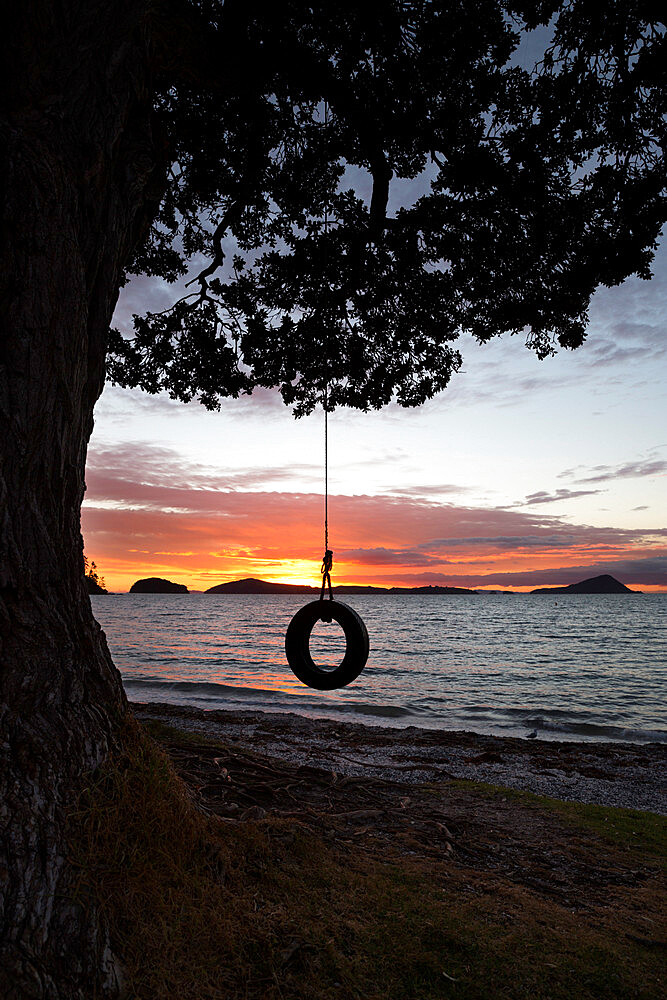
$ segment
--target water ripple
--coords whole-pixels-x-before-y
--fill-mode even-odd
[[[347,689],[322,694],[303,687],[290,672],[284,658],[284,633],[291,617],[305,599],[298,596],[194,595],[121,595],[92,597],[93,609],[104,630],[131,700],[173,701],[210,707],[261,708],[335,718],[352,712],[360,721],[519,735],[536,728],[542,738],[667,740],[665,665],[667,661],[667,595],[569,595],[554,608],[548,597],[489,595],[480,597],[358,596],[346,598],[366,620],[371,642],[370,661],[358,681]],[[320,629],[312,647],[319,663],[339,662],[344,650],[337,630]]]

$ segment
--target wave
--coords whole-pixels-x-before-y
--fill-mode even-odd
[[[130,701],[139,701],[138,697],[131,697],[133,692],[139,693],[154,690],[159,691],[160,697],[186,704],[189,696],[192,701],[214,703],[216,708],[225,708],[232,704],[237,707],[244,702],[255,702],[257,707],[263,702],[269,710],[309,711],[318,710],[333,714],[349,714],[391,719],[399,719],[407,717],[419,717],[422,713],[418,710],[390,704],[359,702],[324,701],[312,696],[275,691],[269,689],[230,685],[214,682],[176,681],[165,682],[160,680],[128,678],[123,681],[126,692]],[[178,694],[177,698],[170,697],[171,692]]]
[[[648,742],[667,743],[667,732],[659,730],[633,729],[589,721],[577,721],[573,720],[565,721],[537,716],[524,719],[524,725],[541,733],[547,733],[570,734],[599,739],[635,742]]]
[[[423,706],[347,700],[336,698],[324,700],[317,694],[308,690],[298,694],[262,688],[201,681],[166,681],[144,675],[125,679],[124,684],[130,701],[148,701],[153,694],[158,701],[215,709],[287,712],[333,719],[354,716],[376,725],[418,726],[429,729],[482,731],[497,735],[526,736],[529,731],[536,731],[538,738],[547,739],[649,743],[667,743],[667,734],[664,730],[634,729],[584,717],[573,718],[574,713],[559,709],[541,710],[483,705],[468,705],[452,708],[445,712],[435,712]]]
[[[519,731],[521,735],[526,735],[528,730],[536,732],[538,737],[550,739],[564,738],[602,741],[667,743],[667,734],[666,730],[633,728],[592,719],[583,713],[578,713],[580,717],[576,718],[572,710],[555,709],[544,709],[538,712],[534,709],[481,706],[466,706],[463,712],[469,715],[476,726],[480,725],[483,716],[488,723],[502,726],[505,730]],[[612,718],[623,718],[619,712]]]

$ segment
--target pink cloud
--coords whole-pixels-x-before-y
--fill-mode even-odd
[[[323,546],[323,499],[319,493],[293,493],[247,487],[286,475],[283,469],[210,472],[182,461],[168,449],[143,445],[118,447],[94,452],[87,473],[88,488],[82,518],[87,551],[111,578],[181,572],[189,577],[225,579],[265,573],[309,573],[308,563],[316,573]],[[339,582],[454,583],[464,586],[535,586],[551,582],[573,582],[568,574],[595,573],[591,567],[616,565],[622,579],[648,574],[635,582],[667,586],[658,561],[664,554],[665,528],[646,530],[574,525],[557,516],[514,508],[480,508],[409,496],[331,496],[329,502],[329,520]]]

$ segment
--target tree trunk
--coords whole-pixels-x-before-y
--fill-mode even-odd
[[[85,584],[80,519],[86,450],[93,424],[93,407],[103,388],[106,339],[125,260],[143,231],[159,193],[154,186],[165,164],[157,166],[150,120],[150,93],[142,0],[53,4],[51,0],[24,0],[6,16],[1,52],[0,176],[4,199],[0,252],[0,784],[0,996],[7,999],[112,996],[118,992],[117,967],[93,903],[85,907],[73,901],[63,842],[63,817],[85,774],[101,762],[115,741],[126,707],[120,677],[110,658],[104,634],[93,618]]]

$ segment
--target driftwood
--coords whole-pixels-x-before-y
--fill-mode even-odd
[[[470,892],[479,892],[480,878],[500,876],[573,909],[585,909],[599,901],[612,886],[635,886],[656,875],[652,870],[627,867],[607,852],[605,865],[589,840],[581,843],[571,827],[564,827],[557,815],[501,795],[476,795],[458,785],[442,782],[419,785],[365,776],[343,776],[334,769],[291,762],[237,746],[218,745],[190,736],[187,744],[163,732],[157,737],[201,810],[227,823],[254,822],[265,824],[268,834],[286,844],[293,842],[296,829],[307,829],[329,841],[335,849],[345,852],[369,852],[384,858],[398,855],[428,862],[434,859],[465,868],[470,872]]]
[[[161,740],[181,777],[185,780],[196,803],[203,811],[233,822],[263,819],[269,817],[294,820],[342,844],[357,840],[362,833],[399,844],[406,834],[418,839],[421,853],[440,855],[450,851],[455,840],[452,821],[445,822],[441,807],[435,800],[429,807],[399,784],[375,779],[345,776],[335,771],[269,759],[252,752],[235,748],[220,749],[203,743],[185,749],[180,741]]]

